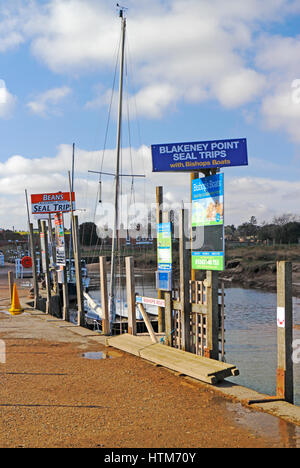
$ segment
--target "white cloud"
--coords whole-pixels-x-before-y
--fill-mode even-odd
[[[9,118],[12,114],[13,111],[16,104],[17,98],[8,91],[5,81],[0,79],[0,118],[5,118],[3,119]]]
[[[297,57],[300,49],[300,39],[262,34],[263,25],[280,22],[289,15],[299,12],[299,2],[288,0],[248,0],[244,3],[233,0],[153,0],[150,5],[147,1],[129,0],[129,6],[127,34],[129,55],[134,65],[135,75],[134,91],[131,91],[132,100],[136,99],[139,113],[152,118],[160,118],[180,101],[198,103],[208,99],[217,100],[226,108],[238,108],[263,98],[269,89],[269,100],[289,72],[291,79],[299,78],[296,74],[300,67]],[[114,54],[120,38],[120,22],[112,6],[101,0],[51,0],[41,3],[35,0],[10,0],[9,5],[1,8],[0,33],[0,52],[29,40],[32,53],[54,72],[64,74],[83,74],[105,69],[112,73],[114,64]],[[53,98],[44,95],[29,102],[30,110],[42,115],[47,114],[47,106]],[[100,94],[86,104],[86,108],[94,108],[108,103],[110,90],[102,89]]]
[[[146,86],[140,89],[135,95],[127,96],[128,108],[131,116],[141,115],[150,118],[161,118],[166,110],[179,98],[180,91],[175,87],[167,83],[158,83],[152,85]],[[104,106],[108,106],[111,100],[112,90],[103,91],[103,87],[99,85],[96,91],[96,97],[84,105],[88,109],[96,109]],[[112,100],[114,116],[117,116],[117,106],[118,100],[115,92]]]
[[[167,108],[169,108],[170,104],[178,99],[179,91],[173,86],[168,83],[161,83],[157,84],[154,84],[141,89],[135,96],[131,98],[131,105],[132,107],[136,104],[137,111],[142,115],[152,118],[160,118],[163,114]]]
[[[298,59],[300,52],[300,36],[294,37],[285,37],[277,35],[268,36],[264,34],[258,43],[258,51],[255,60],[257,66],[261,69],[273,72],[274,71],[284,72],[286,74],[290,74],[300,73],[300,64]]]
[[[293,181],[254,177],[245,177],[241,178],[231,178],[226,184],[226,203],[227,211],[225,223],[230,225],[232,221],[240,224],[249,220],[252,215],[255,215],[260,222],[265,221],[270,222],[273,217],[288,212],[299,215],[300,211],[298,201],[300,193],[300,183]],[[287,210],[287,200],[289,201]]]
[[[262,114],[268,127],[272,130],[278,130],[286,132],[295,143],[300,143],[300,134],[299,130],[300,126],[300,103],[293,99],[294,93],[298,90],[292,87],[292,83],[288,82],[285,86],[278,87],[273,93],[266,96],[262,102]]]
[[[42,116],[46,116],[48,114],[58,114],[59,110],[57,106],[59,102],[60,102],[65,98],[71,93],[71,89],[66,86],[63,87],[50,89],[45,92],[38,95],[34,100],[30,101],[27,105],[32,113]]]
[[[266,79],[260,74],[253,70],[242,69],[239,74],[237,71],[235,74],[226,76],[223,80],[221,79],[217,86],[216,93],[222,105],[227,108],[239,107],[255,99],[262,91],[266,84]]]
[[[54,158],[42,157],[33,159],[18,155],[13,156],[0,165],[0,227],[15,225],[26,228],[26,210],[24,192],[26,188],[29,194],[63,191],[68,191],[68,172],[70,168],[72,156],[72,145],[60,145]],[[274,179],[266,177],[233,177],[228,172],[225,185],[225,223],[238,225],[249,220],[252,215],[256,216],[259,222],[270,221],[273,217],[286,212],[286,200],[289,200],[289,212],[300,215],[299,201],[300,191],[300,182]],[[132,155],[136,173],[143,174],[145,169],[146,179],[135,179],[135,199],[137,203],[147,202],[149,206],[155,202],[155,186],[160,185],[164,186],[165,199],[170,204],[175,202],[178,207],[182,201],[188,204],[190,180],[189,174],[174,174],[171,178],[169,173],[152,173],[150,148],[144,146],[136,149],[123,148],[123,173],[130,174],[130,151]],[[89,173],[88,170],[100,171],[101,151],[87,151],[76,147],[75,156],[75,189],[78,208],[86,210],[78,212],[81,222],[93,220],[95,206],[97,205],[98,175]],[[112,203],[114,186],[112,177],[102,176],[102,197],[103,203]],[[115,166],[115,150],[108,149],[105,156],[105,170],[114,174]],[[131,178],[123,178],[122,183],[122,192],[130,197],[131,187]]]
[[[155,0],[149,5],[145,2],[129,1],[128,30],[129,53],[134,63],[135,80],[138,90],[134,92],[141,101],[141,113],[154,117],[160,117],[167,108],[182,99],[196,103],[206,99],[217,99],[226,107],[238,107],[256,98],[263,91],[264,77],[258,71],[250,68],[245,57],[249,52],[253,53],[253,33],[262,17],[270,20],[287,11],[288,0],[280,0],[260,2],[256,0],[250,0],[237,5],[236,1],[228,0],[225,6],[222,0],[179,0],[167,2]],[[107,3],[93,0],[50,0],[42,6],[32,2],[32,16],[26,19],[21,29],[23,35],[31,40],[31,50],[38,59],[43,61],[52,71],[59,73],[85,73],[96,67],[109,67],[112,71],[114,63],[114,52],[120,36],[119,20]],[[98,104],[92,100],[87,106],[92,107]]]
[[[5,52],[18,46],[25,41],[25,38],[22,29],[22,18],[26,20],[27,16],[26,11],[19,2],[14,0],[10,0],[10,2],[2,2],[2,5],[0,5],[0,52]]]

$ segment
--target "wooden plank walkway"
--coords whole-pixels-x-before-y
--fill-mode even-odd
[[[111,346],[140,357],[151,362],[162,366],[196,379],[213,385],[223,380],[227,377],[240,375],[238,369],[233,365],[199,356],[158,343],[153,343],[149,337],[142,336],[135,336],[127,334],[120,335],[106,338],[106,345]]]

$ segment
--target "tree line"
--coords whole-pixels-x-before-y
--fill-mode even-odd
[[[236,227],[233,225],[229,225],[225,226],[225,235],[228,240],[239,240],[242,238],[251,238],[255,240],[263,242],[265,241],[280,244],[294,244],[300,242],[300,220],[298,216],[291,214],[284,214],[273,218],[271,222],[263,222],[259,225],[255,216],[251,216],[250,220]]]

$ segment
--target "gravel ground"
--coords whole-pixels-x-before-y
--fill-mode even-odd
[[[48,447],[75,448],[85,447],[112,448],[169,448],[248,447],[253,448],[293,446],[293,437],[287,440],[270,431],[270,427],[261,423],[262,414],[246,408],[217,394],[211,387],[179,376],[163,368],[157,367],[134,356],[105,347],[90,336],[89,330],[82,336],[73,333],[70,327],[54,321],[50,317],[36,316],[26,313],[15,318],[7,314],[8,304],[4,299],[8,297],[6,276],[0,273],[0,337],[6,348],[6,363],[0,363],[0,447],[7,448],[13,447],[28,448]],[[90,352],[103,353],[103,359],[87,359],[84,354]],[[283,422],[272,417],[272,426],[280,427]],[[20,296],[26,296],[27,291],[20,291]]]

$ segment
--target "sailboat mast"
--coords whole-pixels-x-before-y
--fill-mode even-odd
[[[72,159],[71,176],[70,197],[70,203],[72,208],[72,194],[74,190],[74,173],[75,153],[75,143],[73,143],[72,150]],[[69,271],[70,279],[71,281],[72,262],[73,252],[73,248],[72,244],[73,240],[72,241],[73,234],[72,219],[71,217],[70,228],[70,235],[69,254]]]
[[[121,56],[120,63],[119,99],[118,117],[117,138],[117,156],[115,180],[114,210],[114,222],[112,242],[111,261],[110,293],[109,298],[109,305],[110,325],[112,330],[112,324],[115,319],[116,312],[115,293],[115,283],[116,265],[118,246],[119,211],[119,200],[120,178],[120,164],[121,142],[122,118],[123,85],[124,60],[125,44],[126,23],[126,19],[124,16],[124,12],[121,8],[120,13],[122,28]]]

